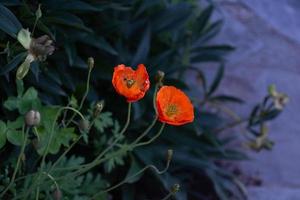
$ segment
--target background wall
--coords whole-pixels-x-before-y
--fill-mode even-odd
[[[300,147],[299,143],[300,139],[300,108],[299,104],[300,100],[300,94],[299,90],[300,80],[300,0],[219,0],[215,2],[219,10],[219,14],[225,18],[225,26],[217,41],[226,41],[237,47],[236,51],[228,58],[227,70],[223,86],[223,91],[243,97],[250,105],[243,110],[236,111],[242,115],[250,112],[251,105],[260,100],[264,95],[269,84],[276,84],[279,91],[283,91],[289,95],[290,101],[282,115],[270,125],[270,137],[275,141],[275,145],[272,151],[266,151],[250,154],[253,160],[242,164],[242,169],[248,174],[259,175],[263,182],[261,187],[250,187],[249,190],[250,199],[261,200],[288,200],[299,199],[300,195]]]

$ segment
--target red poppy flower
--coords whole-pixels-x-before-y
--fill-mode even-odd
[[[148,89],[149,89],[150,85],[149,77],[145,67],[143,64],[138,65],[137,70],[133,70],[131,67],[127,67],[123,64],[122,64],[115,67],[114,70],[112,81],[112,83],[114,87],[118,93],[126,98],[128,102],[133,102],[137,101],[142,98],[143,98]]]
[[[164,86],[162,87],[161,87],[157,94],[156,100],[156,104],[158,113],[159,120],[162,122],[173,125],[182,125],[188,123],[193,122],[194,118],[194,109],[192,104],[190,100],[186,94],[180,90],[173,86]]]

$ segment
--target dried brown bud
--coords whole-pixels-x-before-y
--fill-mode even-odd
[[[40,123],[41,117],[39,111],[34,110],[30,110],[30,111],[26,113],[25,117],[25,121],[27,126],[36,126]]]
[[[53,199],[56,200],[61,200],[62,198],[62,193],[60,189],[58,188],[57,188],[53,191],[52,195]]]
[[[41,60],[39,61],[44,61],[47,57],[48,55],[52,55],[55,49],[53,42],[48,35],[44,35],[40,37],[35,39],[36,38],[32,38],[30,45],[29,51],[35,58],[36,59]]]
[[[98,116],[102,111],[104,107],[104,101],[103,100],[101,101],[96,103],[93,113],[94,118]]]
[[[171,189],[171,191],[173,194],[177,193],[180,189],[180,185],[178,184],[174,184]]]
[[[268,89],[269,93],[272,98],[274,103],[274,107],[279,110],[282,110],[287,103],[288,103],[289,99],[287,95],[283,93],[277,91],[275,85],[270,85]]]

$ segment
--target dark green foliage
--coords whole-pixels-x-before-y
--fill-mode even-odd
[[[199,7],[197,1],[171,0],[121,0],[105,1],[89,0],[83,1],[77,0],[5,1],[1,0],[0,5],[0,40],[0,81],[1,99],[5,107],[0,109],[3,121],[12,120],[5,123],[0,120],[0,149],[8,142],[18,146],[23,142],[19,134],[24,119],[17,114],[24,114],[31,109],[38,109],[45,117],[36,131],[42,143],[46,141],[58,107],[46,105],[67,105],[78,107],[77,100],[82,98],[84,92],[88,70],[85,60],[89,57],[94,57],[95,63],[91,79],[91,88],[86,103],[83,108],[84,114],[90,116],[92,112],[89,106],[104,98],[108,111],[102,113],[95,121],[95,126],[90,135],[84,135],[84,141],[78,144],[66,159],[60,162],[58,167],[66,167],[81,164],[103,150],[118,134],[123,124],[126,113],[125,100],[117,95],[111,85],[111,76],[115,65],[122,63],[135,67],[138,63],[145,63],[153,84],[156,71],[161,70],[166,73],[165,84],[174,85],[187,91],[193,91],[183,79],[183,74],[188,70],[194,70],[202,82],[204,104],[208,102],[219,103],[231,102],[242,103],[240,98],[224,94],[215,94],[223,79],[226,54],[235,49],[229,45],[221,44],[212,44],[208,42],[220,31],[222,20],[212,21],[211,16],[214,10],[213,6]],[[88,199],[88,196],[108,186],[107,182],[113,183],[141,169],[143,165],[154,164],[163,169],[165,161],[165,153],[167,149],[174,149],[174,158],[168,172],[161,176],[151,171],[127,181],[129,184],[112,192],[116,199],[161,199],[174,183],[180,183],[182,189],[176,198],[181,200],[188,199],[204,199],[209,196],[213,198],[228,199],[232,197],[242,198],[240,193],[235,191],[242,190],[233,174],[223,169],[216,161],[225,160],[240,160],[248,158],[237,150],[227,148],[227,142],[217,137],[215,130],[223,127],[226,122],[220,114],[203,110],[195,103],[196,118],[193,124],[182,127],[168,127],[160,139],[149,147],[141,148],[129,153],[125,153],[107,161],[104,166],[93,169],[90,173],[59,183],[66,195],[66,199]],[[37,21],[35,32],[31,34],[35,38],[45,34],[55,41],[55,52],[43,62],[37,61],[31,63],[30,73],[25,77],[24,82],[15,83],[16,70],[26,56],[25,49],[14,39],[22,27],[32,30]],[[152,104],[153,87],[143,100],[133,105],[133,122],[121,142],[126,143],[137,137],[147,125],[154,115]],[[77,137],[77,128],[55,128],[55,139],[50,146],[50,153],[58,154],[61,148],[66,147]],[[216,63],[219,67],[210,85],[203,70],[192,66],[204,62]],[[253,126],[276,117],[279,111],[273,110],[256,119],[259,108],[256,108],[250,118],[249,129]],[[13,147],[9,146],[1,150],[1,154],[14,155]],[[47,199],[50,195],[49,184],[44,184],[41,190],[47,191],[43,197]],[[36,13],[40,3],[42,13],[41,18],[36,20]],[[4,181],[8,176],[4,173],[6,169],[0,163],[1,171],[6,177],[0,183],[7,185]],[[31,165],[23,171],[32,171],[37,166]],[[40,154],[45,150],[41,147],[35,147]],[[53,173],[55,178],[65,174]],[[31,159],[36,160],[37,155],[33,153]],[[29,187],[25,184],[31,180],[25,180],[24,188]]]

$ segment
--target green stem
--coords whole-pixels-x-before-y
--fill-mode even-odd
[[[158,116],[155,116],[154,120],[153,120],[146,130],[133,142],[134,146],[136,144],[146,136],[151,129],[152,129],[156,122],[158,118]]]
[[[59,190],[59,186],[54,177],[48,173],[44,172],[42,173],[49,177],[49,179],[51,179],[55,185],[56,189]]]
[[[80,135],[65,151],[64,152],[54,163],[50,168],[48,171],[48,174],[50,174],[55,166],[63,159],[68,152],[72,149],[75,144],[77,144],[77,143],[83,136],[84,135]]]
[[[81,110],[89,92],[90,86],[90,79],[91,75],[92,67],[89,67],[88,75],[86,84],[86,88],[85,93],[82,99],[81,100],[78,110],[80,111]],[[69,120],[66,125],[67,127],[70,124],[76,115],[75,113],[74,113]]]
[[[52,124],[51,130],[50,134],[49,139],[44,152],[43,152],[41,164],[40,169],[37,176],[33,182],[31,186],[27,191],[24,198],[28,198],[27,197],[31,192],[34,188],[38,181],[38,183],[39,183],[41,175],[42,174],[45,163],[45,159],[47,154],[48,154],[49,148],[52,141],[53,136],[56,122],[58,119],[60,115],[63,110],[71,110],[77,114],[84,120],[85,120],[84,116],[77,110],[71,107],[63,107],[59,109]],[[38,185],[38,189],[39,191],[39,187]]]
[[[156,102],[157,92],[159,87],[159,83],[156,83],[153,97],[153,107],[155,111],[156,116],[155,117],[154,119],[148,128],[132,143],[135,144],[136,144],[145,137],[155,124],[158,118],[157,111]]]
[[[151,143],[160,136],[165,126],[165,122],[164,124],[163,122],[157,134],[149,140],[144,142],[139,143],[134,145],[134,147],[137,147],[147,145]]]
[[[131,105],[132,105],[129,101],[128,106],[128,108],[127,119],[125,124],[119,135],[115,140],[114,142],[109,145],[111,146],[109,146],[101,153],[97,156],[95,160],[97,160],[101,158],[103,156],[116,145],[119,140],[120,140],[127,129],[129,125],[130,121],[131,113]]]
[[[153,107],[155,111],[156,116],[157,115],[157,111],[156,102],[157,92],[159,87],[159,83],[156,83],[153,97]]]
[[[173,192],[169,192],[162,200],[168,200],[173,194]]]
[[[17,162],[15,169],[13,173],[13,175],[9,184],[6,188],[0,195],[1,199],[3,197],[5,193],[9,190],[12,185],[13,184],[17,174],[21,160],[22,156],[23,156],[27,141],[28,133],[29,133],[29,129],[28,127],[26,131],[24,135],[24,133],[25,125],[23,125],[23,132],[22,130],[23,136],[23,141],[20,152],[18,157]]]
[[[152,165],[148,165],[143,168],[136,173],[128,177],[125,177],[125,179],[113,186],[108,188],[93,195],[92,199],[94,199],[98,196],[105,193],[115,189],[122,185],[126,183],[133,178],[141,174],[148,169],[153,169],[157,174],[161,174],[165,173],[168,169],[170,164],[170,160],[167,160],[167,162],[166,166],[163,170],[159,170],[156,166]]]
[[[117,144],[118,141],[120,140],[127,129],[129,125],[131,116],[131,103],[128,103],[128,109],[127,118],[125,124],[123,128],[120,132],[119,136],[117,137],[113,143],[112,143],[102,152],[90,163],[83,165],[74,167],[74,168],[72,166],[72,169],[77,169],[79,167],[81,168],[70,174],[69,174],[59,178],[63,178],[61,179],[71,176],[76,176],[86,172],[87,171],[96,166],[108,158],[103,159],[99,159],[102,157]],[[59,170],[63,170],[65,169],[61,169]]]
[[[77,171],[63,177],[61,178],[65,178],[69,176],[77,176],[81,174],[102,163],[103,162],[121,154],[127,151],[132,150],[136,147],[141,146],[148,144],[149,144],[159,137],[163,130],[165,126],[165,123],[163,123],[160,129],[156,135],[152,138],[149,140],[145,142],[135,144],[134,142],[131,144],[127,146],[122,147],[124,148],[116,152],[111,154],[111,155],[102,159],[99,159],[103,156],[99,156],[92,162],[88,164],[82,166],[82,168],[78,170]],[[147,131],[149,128],[147,128],[145,132],[147,132]],[[111,147],[111,146],[107,148],[107,149]],[[152,125],[148,126],[150,127]],[[145,133],[141,134],[144,135],[144,134]],[[107,152],[106,150],[105,153]]]

